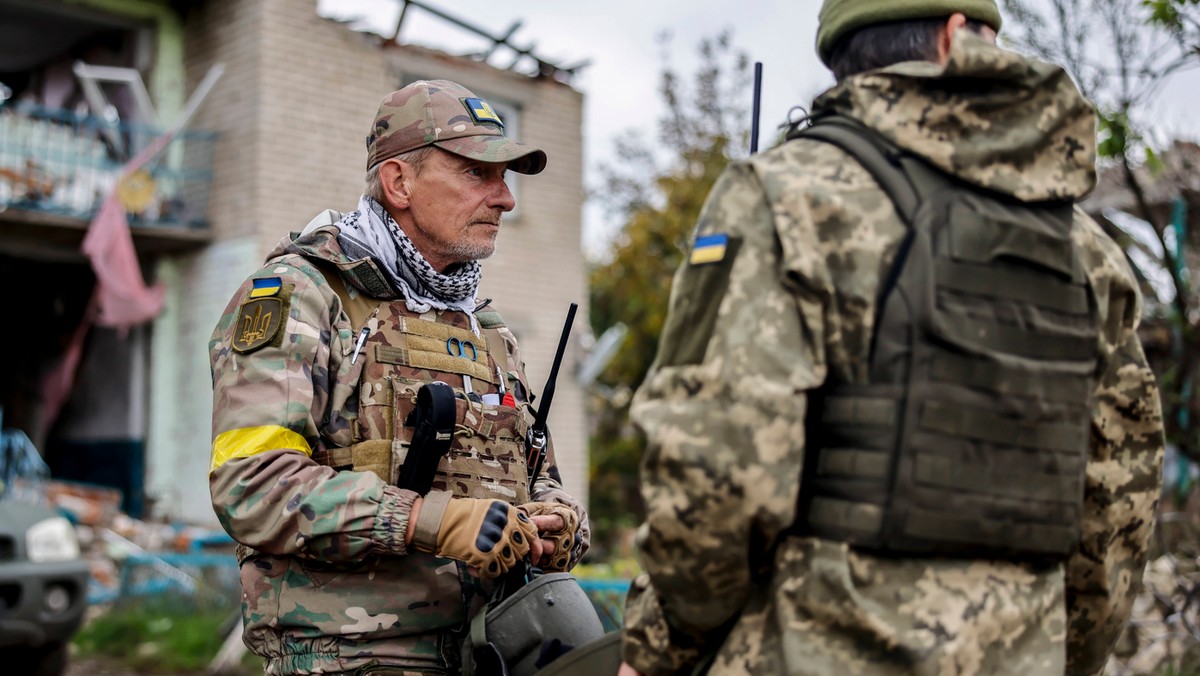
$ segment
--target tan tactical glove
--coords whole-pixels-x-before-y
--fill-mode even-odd
[[[454,498],[451,493],[444,491],[431,491],[424,496],[415,526],[412,543],[414,549],[461,561],[477,568],[482,577],[493,578],[506,572],[529,553],[532,541],[538,537],[537,530],[528,516],[516,507],[499,500],[467,498]]]
[[[578,514],[571,508],[561,504],[545,502],[532,502],[521,505],[519,509],[530,516],[555,515],[562,518],[564,526],[561,530],[545,532],[540,534],[540,538],[554,543],[554,553],[548,562],[540,563],[543,569],[554,572],[568,572],[572,563],[571,559],[579,524]]]

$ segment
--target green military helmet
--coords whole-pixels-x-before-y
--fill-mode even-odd
[[[841,38],[860,28],[877,24],[918,19],[932,19],[948,17],[955,13],[962,13],[969,19],[984,23],[999,31],[1002,21],[999,9],[995,0],[825,0],[819,14],[819,25],[817,37],[817,50],[822,61],[828,65],[831,51]]]
[[[509,676],[532,676],[539,671],[538,663],[544,659],[543,653],[550,647],[573,650],[604,637],[604,629],[593,605],[575,578],[568,573],[548,573],[537,577],[487,612],[481,628],[478,618],[472,622],[471,634],[467,642],[466,654],[489,645],[502,661]],[[474,673],[481,675],[491,672],[486,664],[464,665],[464,674]]]

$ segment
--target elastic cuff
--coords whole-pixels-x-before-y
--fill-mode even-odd
[[[407,531],[413,505],[418,495],[413,491],[388,485],[384,487],[380,508],[372,535],[373,539],[385,554],[406,555],[409,551],[403,539]]]
[[[622,655],[624,661],[640,673],[648,675],[692,673],[695,665],[700,660],[700,651],[695,647],[686,647],[685,643],[695,643],[691,639],[682,636],[673,630],[666,620],[658,598],[647,574],[643,573],[632,581],[626,600],[624,618]]]
[[[452,497],[452,493],[445,491],[430,491],[423,498],[420,512],[414,528],[413,538],[411,543],[412,547],[420,551],[431,552],[436,551],[438,533],[444,513]]]

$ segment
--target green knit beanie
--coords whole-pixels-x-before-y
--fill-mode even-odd
[[[876,24],[917,19],[947,18],[955,13],[962,13],[969,19],[984,23],[999,31],[1001,24],[1001,16],[995,0],[825,0],[820,12],[817,39],[817,49],[820,57],[828,66],[830,53],[839,39],[859,28]]]

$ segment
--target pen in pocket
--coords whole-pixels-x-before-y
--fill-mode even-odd
[[[516,404],[515,399],[512,394],[508,392],[505,386],[506,375],[498,365],[496,369],[498,377],[498,386],[501,397],[500,405],[516,408]]]
[[[352,366],[355,363],[369,335],[370,331],[369,327],[363,327],[355,343],[350,362]]]

